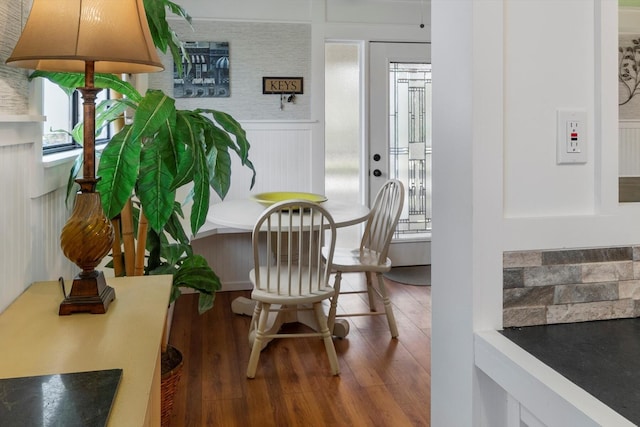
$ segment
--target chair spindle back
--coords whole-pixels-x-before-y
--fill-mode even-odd
[[[336,235],[335,224],[330,214],[318,204],[302,200],[289,200],[275,204],[264,211],[254,226],[253,235],[253,243],[254,265],[263,267],[255,270],[256,287],[282,295],[300,295],[311,294],[328,286]],[[321,252],[322,246],[327,246],[331,255],[328,262],[324,262]]]
[[[369,249],[379,253],[379,263],[384,263],[387,258],[388,250],[400,216],[404,201],[404,185],[398,180],[388,180],[377,194],[371,209],[370,215],[367,221],[361,242],[360,249]]]

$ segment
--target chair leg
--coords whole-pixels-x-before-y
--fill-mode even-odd
[[[368,297],[369,301],[369,307],[371,312],[376,312],[375,297],[374,293],[376,292],[372,289],[372,273],[370,272],[365,272],[366,281]]]
[[[259,320],[262,307],[262,304],[258,302],[255,302],[254,309],[251,320],[250,324],[249,333],[249,346],[252,347],[253,345],[254,339],[258,325]]]
[[[398,338],[398,331],[395,318],[393,312],[391,302],[387,294],[386,289],[384,282],[382,273],[376,273],[378,283],[379,291],[382,297],[386,314],[392,338]]]
[[[257,302],[256,312],[254,312],[254,316],[258,315],[259,317],[254,339],[251,353],[246,374],[248,378],[254,378],[256,371],[261,351],[262,351],[262,344],[264,337],[264,332],[266,329],[267,322],[269,315],[270,304],[266,303]]]
[[[319,331],[323,339],[329,361],[332,374],[337,376],[339,373],[339,366],[337,356],[330,331],[327,324],[327,319],[324,313],[324,311],[321,301],[313,304],[314,309],[319,327]]]
[[[337,302],[340,291],[342,271],[337,271],[335,275],[334,286],[334,294],[330,301],[330,307],[328,317],[328,328],[331,333],[333,333],[337,311]]]

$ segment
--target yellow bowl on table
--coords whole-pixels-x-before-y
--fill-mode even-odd
[[[318,194],[302,192],[286,192],[282,191],[280,192],[268,192],[257,194],[252,196],[252,199],[265,206],[268,207],[278,202],[285,201],[283,200],[298,199],[317,203],[321,203],[327,200],[326,196]]]

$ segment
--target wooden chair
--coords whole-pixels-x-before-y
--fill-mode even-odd
[[[254,334],[252,349],[247,370],[247,377],[254,379],[261,351],[268,340],[276,338],[291,338],[322,337],[328,357],[332,374],[337,375],[339,371],[338,361],[322,303],[333,296],[335,290],[328,284],[331,271],[331,262],[335,246],[336,226],[331,216],[321,205],[301,200],[290,200],[277,203],[265,210],[255,224],[252,236],[254,260],[254,268],[250,273],[250,279],[254,287],[251,297],[256,303],[251,324],[251,334]],[[280,333],[277,319],[275,328],[268,329],[274,320],[270,313],[276,312],[278,316],[293,314],[304,310],[313,311],[318,325],[318,332],[300,333]],[[321,254],[322,246],[327,245],[324,259]]]
[[[404,186],[399,180],[389,180],[379,191],[372,206],[359,247],[355,248],[336,248],[332,261],[332,269],[336,273],[334,284],[335,293],[331,300],[328,319],[329,329],[333,332],[336,317],[386,315],[390,331],[393,338],[398,337],[398,331],[390,300],[387,294],[382,274],[391,270],[392,262],[387,256],[390,243],[396,228],[403,205],[404,199]],[[348,313],[337,314],[337,302],[340,294],[357,294],[367,292],[370,312]],[[366,277],[366,290],[340,292],[342,274],[346,272],[363,272]],[[384,307],[384,311],[376,311],[374,295],[382,300]],[[374,284],[373,275],[377,278]]]

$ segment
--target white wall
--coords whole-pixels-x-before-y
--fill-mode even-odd
[[[594,100],[593,3],[582,0],[552,2],[512,1],[505,10],[505,138],[508,142],[505,148],[505,217],[530,217],[592,214],[594,210],[594,190],[593,124]],[[586,164],[556,166],[556,109],[580,109],[588,111],[588,154],[590,161]],[[544,21],[545,31],[539,31],[539,23]]]
[[[504,410],[504,396],[473,368],[473,331],[500,328],[502,252],[507,250],[598,246],[637,243],[640,238],[638,206],[617,204],[617,88],[616,71],[617,37],[617,2],[608,0],[559,0],[555,1],[503,0],[493,2],[433,0],[432,5],[432,29],[434,76],[434,217],[433,249],[432,426],[497,425],[486,414]],[[555,165],[556,135],[555,111],[561,107],[587,110],[589,137],[589,162],[585,165]]]

